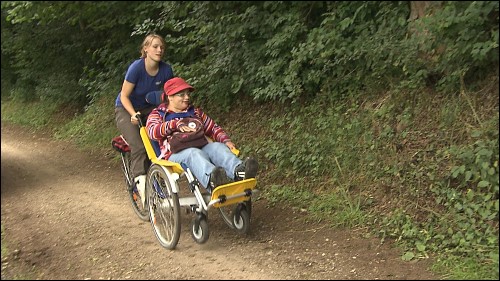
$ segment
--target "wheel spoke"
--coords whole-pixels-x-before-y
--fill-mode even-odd
[[[144,221],[149,220],[149,211],[147,205],[147,199],[144,207],[133,182],[132,176],[130,172],[130,153],[126,152],[121,154],[122,164],[121,168],[125,179],[127,194],[128,192],[130,202],[134,211],[139,218]]]

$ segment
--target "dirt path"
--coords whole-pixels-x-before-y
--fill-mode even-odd
[[[355,232],[333,230],[327,226],[308,222],[304,213],[284,206],[271,206],[263,199],[253,202],[251,230],[247,236],[240,236],[224,224],[215,209],[209,212],[210,237],[207,243],[199,246],[191,237],[188,229],[192,214],[182,214],[182,233],[177,249],[172,251],[162,248],[156,239],[149,223],[140,221],[130,207],[118,163],[111,160],[115,153],[110,149],[107,155],[89,155],[64,142],[51,140],[48,136],[30,133],[12,125],[2,124],[1,133],[1,222],[9,252],[5,257],[2,253],[2,280],[18,277],[20,272],[29,273],[20,276],[33,279],[232,279],[418,279],[440,279],[428,271],[429,261],[403,262],[400,257],[400,252],[386,243],[381,245],[378,239],[363,239]]]

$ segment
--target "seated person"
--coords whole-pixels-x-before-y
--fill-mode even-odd
[[[230,151],[236,146],[226,133],[214,120],[204,113],[201,108],[190,105],[190,95],[195,89],[181,78],[176,77],[167,81],[164,86],[164,92],[162,96],[162,103],[149,114],[146,124],[146,131],[151,139],[160,143],[161,157],[173,162],[186,164],[197,179],[210,193],[218,186],[229,183],[233,180],[239,180],[256,177],[258,163],[254,158],[249,157],[243,161]],[[214,142],[208,142],[202,146],[185,148],[179,151],[173,152],[170,144],[173,134],[179,132],[185,133],[195,131],[193,127],[185,124],[181,120],[188,117],[199,119],[203,127],[204,135],[210,138]]]

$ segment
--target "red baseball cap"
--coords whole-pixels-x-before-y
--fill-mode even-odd
[[[177,77],[176,77],[169,79],[164,85],[164,92],[169,96],[173,95],[183,90],[187,89],[194,90],[194,88],[181,78]]]

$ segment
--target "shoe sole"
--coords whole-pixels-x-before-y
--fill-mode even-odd
[[[214,171],[211,174],[211,179],[212,181],[215,185],[214,189],[219,186],[229,183],[230,183],[230,179],[227,176],[224,169],[221,167],[216,167]]]
[[[254,178],[255,178],[258,168],[258,164],[256,160],[252,158],[248,158],[245,165],[245,179]]]

